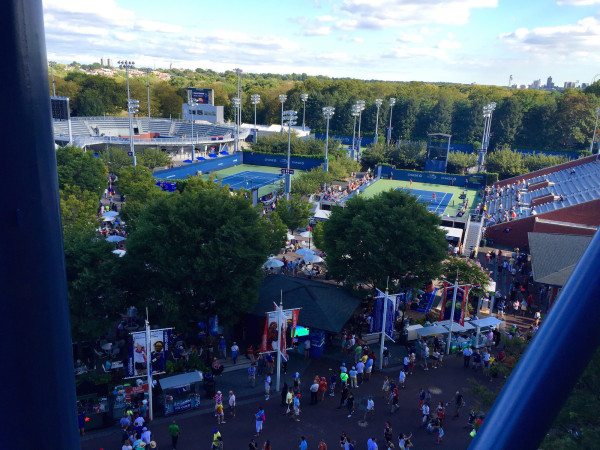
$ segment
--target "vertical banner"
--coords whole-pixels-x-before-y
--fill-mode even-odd
[[[261,345],[260,352],[271,352],[277,350],[278,332],[278,311],[271,311],[266,313],[266,316]],[[283,354],[287,354],[288,344],[288,339],[291,347],[293,343],[293,338],[298,322],[300,309],[283,310],[282,331],[282,339],[280,347]]]
[[[464,320],[467,307],[468,295],[469,287],[459,287],[457,291],[454,317],[454,321],[462,325],[464,324]],[[440,320],[449,320],[451,317],[452,303],[454,292],[454,284],[445,283],[443,297],[443,307],[440,312]]]
[[[172,329],[168,329],[163,329],[151,330],[150,335],[150,348],[146,349],[146,331],[131,333],[129,349],[129,356],[127,366],[127,373],[128,377],[134,377],[145,376],[147,372],[146,366],[148,357],[150,358],[153,376],[166,372],[166,361],[169,354],[169,348],[171,339]]]
[[[376,294],[371,323],[370,332],[373,333],[381,332],[382,328],[384,305],[384,301],[386,297],[385,293],[376,288]],[[389,337],[393,336],[395,313],[396,305],[398,304],[398,300],[401,294],[389,294],[387,297],[387,304],[385,332]]]

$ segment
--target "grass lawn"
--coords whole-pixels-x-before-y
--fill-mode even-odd
[[[463,192],[463,188],[452,186],[433,184],[413,182],[412,187],[408,181],[391,180],[380,179],[365,190],[361,195],[368,198],[382,192],[398,188],[417,189],[427,191],[432,191],[448,193],[453,193],[452,199],[444,211],[443,215],[456,216],[461,202],[458,196]],[[472,210],[476,206],[478,199],[477,190],[467,190],[466,192],[469,204]]]

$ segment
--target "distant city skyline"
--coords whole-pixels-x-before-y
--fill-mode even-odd
[[[163,68],[199,68],[223,71],[239,67],[248,72],[294,73],[395,81],[428,81],[507,85],[512,74],[511,84],[528,86],[539,78],[543,87],[551,75],[557,88],[567,82],[590,83],[600,71],[600,0],[548,0],[523,3],[516,0],[427,0],[310,0],[245,2],[241,0],[207,2],[176,0],[167,4],[157,0],[138,2],[131,0],[45,0],[44,7],[48,59],[64,63],[75,61],[87,64],[110,58],[114,62],[123,58],[134,60],[140,66]]]

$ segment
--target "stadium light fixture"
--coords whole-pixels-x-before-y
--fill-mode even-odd
[[[283,122],[284,118],[283,116],[284,114],[284,103],[285,103],[287,99],[287,95],[285,94],[280,94],[278,97],[279,101],[281,104],[281,132],[283,132],[284,126]]]
[[[132,119],[133,115],[139,111],[139,100],[132,99],[128,99],[127,106],[128,104],[128,115],[130,138],[130,155],[133,159],[133,166],[135,167],[137,164],[137,159],[135,153],[134,140],[133,123]]]
[[[478,159],[478,172],[482,172],[484,170],[485,158],[489,146],[490,132],[491,128],[491,124],[493,112],[497,106],[495,102],[491,102],[483,107],[484,127],[483,135],[481,144],[481,148],[479,152]]]
[[[300,98],[303,103],[303,115],[302,126],[302,130],[305,131],[305,119],[306,103],[309,97],[307,93],[302,93],[301,95],[300,93]]]
[[[356,104],[358,108],[359,112],[358,123],[358,137],[357,144],[358,142],[356,156],[357,160],[358,160],[360,156],[361,142],[361,125],[362,113],[365,109],[365,104],[366,104],[364,100],[357,100]]]
[[[396,103],[396,98],[391,98],[389,99],[390,113],[389,124],[387,136],[387,143],[388,147],[391,143],[392,131],[392,120],[393,108]]]
[[[152,71],[149,67],[146,70],[146,74],[147,80],[146,78],[147,95],[147,99],[148,119],[152,118],[151,117],[151,111],[150,90],[150,80],[149,76]]]
[[[133,166],[137,165],[133,140],[133,131],[132,112],[134,108],[136,113],[139,106],[139,101],[135,100],[138,104],[133,103],[130,97],[129,74],[129,70],[133,68],[135,64],[135,61],[123,60],[118,61],[119,68],[125,69],[126,77],[127,103],[128,115],[130,134],[130,155],[133,159]]]
[[[590,151],[593,155],[593,151],[594,143],[596,139],[597,128],[599,116],[600,114],[600,108],[596,108],[595,113],[595,123],[593,135],[592,140],[590,144]],[[600,143],[598,147],[600,153]]]
[[[376,107],[376,122],[375,131],[374,142],[377,143],[378,137],[378,124],[380,108],[383,104],[383,100],[379,98],[375,99],[374,103]]]
[[[258,138],[257,119],[257,104],[259,104],[261,99],[259,94],[252,94],[250,98],[251,98],[251,103],[253,104],[254,108],[254,131],[255,135],[254,142],[256,143]]]
[[[293,110],[288,110],[283,112],[283,119],[282,124],[286,123],[285,124],[288,128],[288,137],[287,160],[287,172],[285,178],[285,189],[286,199],[289,200],[291,191],[291,176],[290,172],[291,160],[291,127],[297,124],[297,112]]]
[[[232,100],[233,107],[235,108],[236,112],[236,118],[239,113],[239,111],[241,108],[241,99],[238,97],[234,97]],[[238,151],[239,141],[239,123],[236,123],[236,137],[234,146],[234,150],[237,154]]]
[[[354,104],[351,109],[351,114],[354,118],[353,125],[353,133],[352,142],[351,157],[353,160],[355,156],[356,144],[356,121],[360,113],[360,107],[358,104]]]
[[[191,156],[192,162],[195,162],[195,147],[194,136],[195,138],[194,129],[195,120],[193,117],[191,120],[192,147]],[[195,115],[195,110],[193,106],[198,104],[198,100],[194,98],[192,97],[194,96],[188,96],[188,103],[189,107],[188,110],[190,116]],[[192,114],[192,111],[194,111],[194,114]]]
[[[241,80],[241,76],[243,72],[241,68],[237,68],[234,70],[237,76],[237,98],[240,99],[240,105],[238,109],[236,118],[236,122],[239,127],[241,127],[242,119],[241,111],[242,107],[242,95]]]
[[[329,129],[329,123],[335,112],[335,108],[331,106],[327,106],[322,108],[322,112],[324,117],[326,121],[326,131],[325,148],[324,171],[328,173],[328,151]]]

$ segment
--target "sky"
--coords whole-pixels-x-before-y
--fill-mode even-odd
[[[512,74],[514,84],[530,84],[534,79],[552,77],[560,87],[566,81],[591,82],[600,71],[600,0],[169,0],[43,0],[48,58],[52,61],[90,63],[110,58],[113,63],[120,59],[134,60],[138,67],[209,69],[221,71],[239,68],[246,72],[291,73],[399,81],[431,81],[507,85]]]

